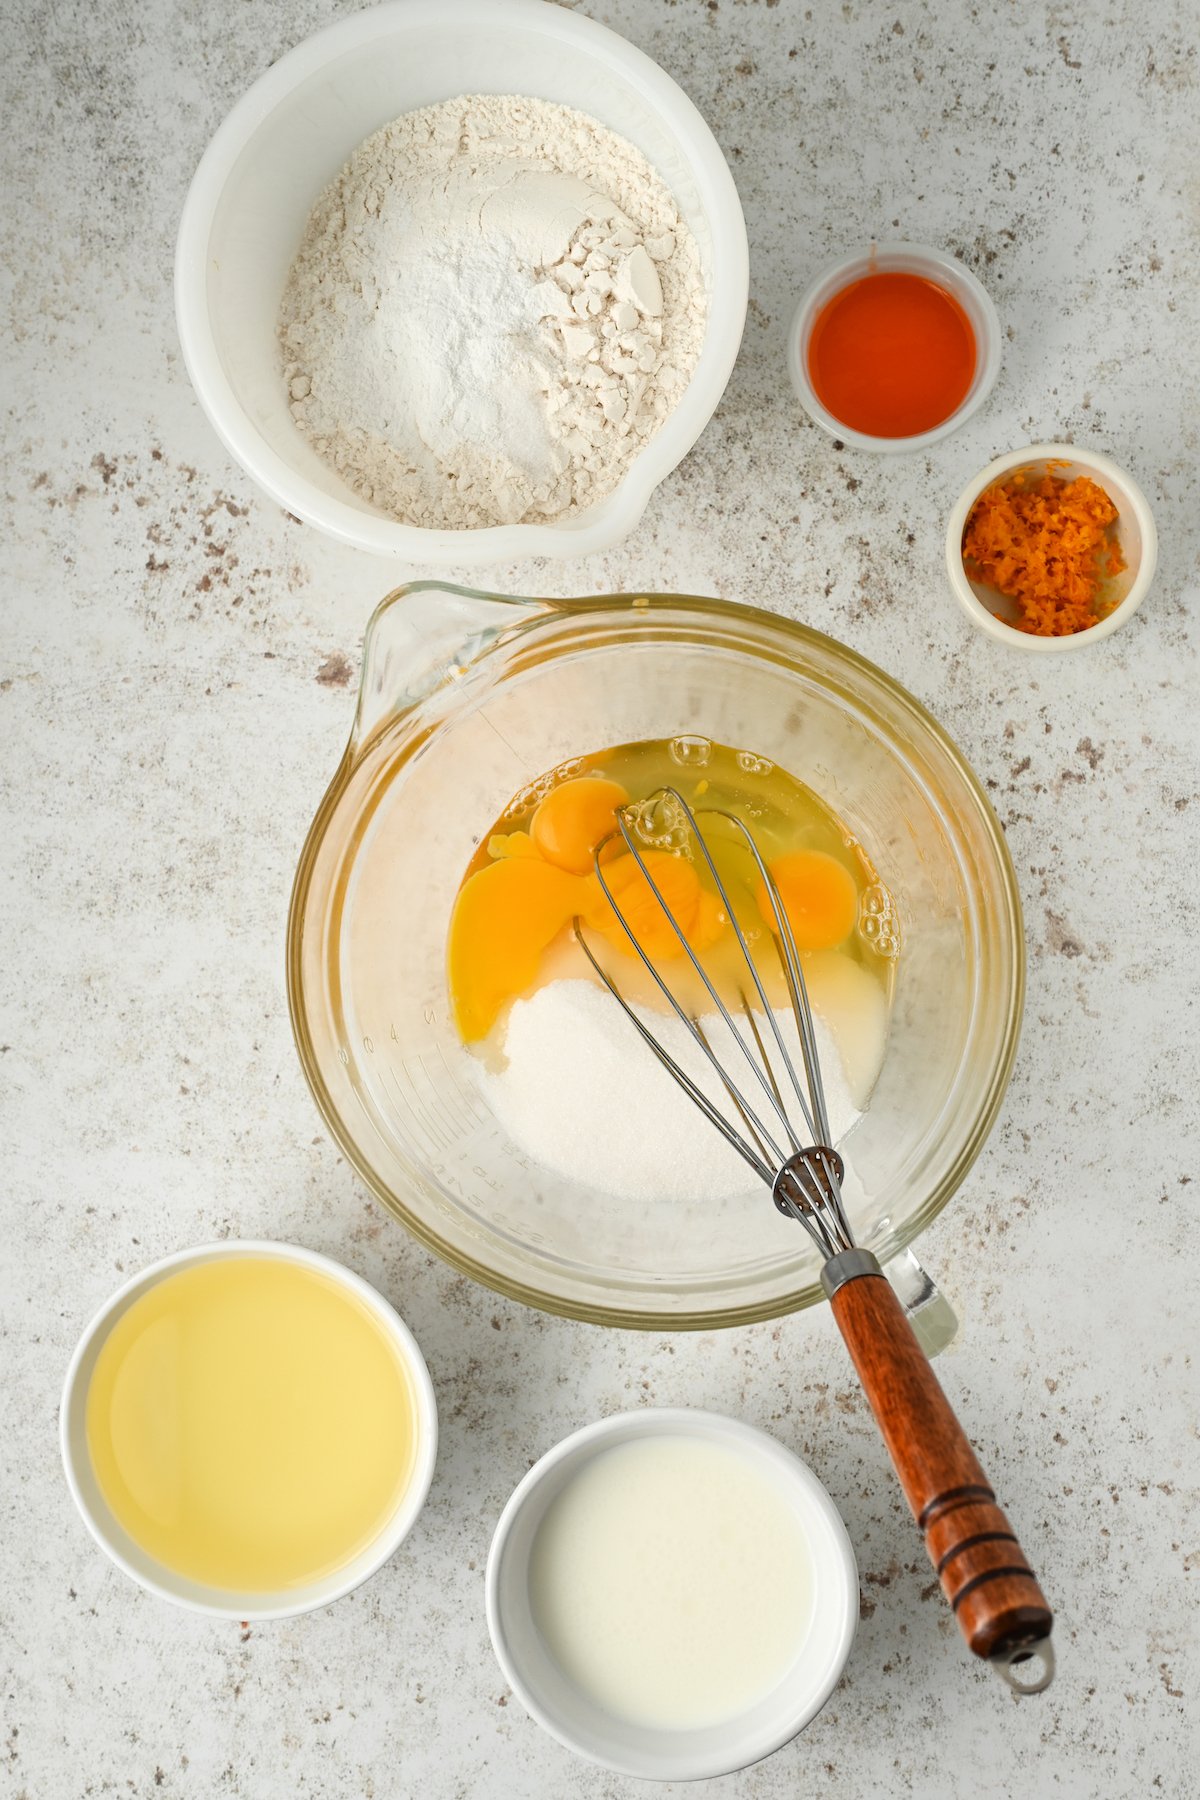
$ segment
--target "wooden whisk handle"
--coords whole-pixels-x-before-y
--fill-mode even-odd
[[[854,1250],[827,1263],[824,1278],[832,1309],[944,1592],[970,1649],[980,1657],[1004,1660],[1051,1633],[1052,1614],[1016,1538],[889,1282],[870,1253]]]

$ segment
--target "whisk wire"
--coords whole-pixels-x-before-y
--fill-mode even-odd
[[[665,787],[659,796],[671,802],[700,850],[749,974],[753,994],[744,986],[738,994],[750,1045],[655,879],[623,808],[616,813],[619,833],[685,957],[737,1049],[750,1068],[786,1138],[787,1149],[716,1052],[706,1031],[660,970],[612,892],[601,858],[602,844],[595,853],[594,868],[601,890],[639,961],[715,1075],[746,1131],[744,1137],[700,1084],[655,1037],[588,944],[579,919],[575,921],[575,936],[590,964],[658,1060],[707,1119],[769,1187],[777,1210],[803,1226],[826,1261],[854,1245],[841,1194],[842,1160],[828,1144],[831,1134],[806,983],[791,924],[776,884],[754,838],[742,821],[718,808],[699,810],[733,828],[749,851],[772,909],[774,940],[796,1024],[804,1075],[802,1080],[719,868],[693,810],[676,788]],[[811,1140],[807,1145],[800,1137],[775,1067],[779,1057]]]
[[[718,1062],[717,1066],[724,1088],[747,1130],[753,1138],[760,1154],[765,1160],[773,1156],[773,1147],[763,1139],[756,1127],[755,1119],[742,1105],[735,1087],[729,1080]],[[704,1044],[711,1052],[712,1048],[700,1020],[695,1020],[696,1031]],[[747,1008],[747,1015],[757,1038],[757,1032]],[[774,1167],[778,1164],[764,1165]]]
[[[788,1156],[696,1027],[696,1023],[646,951],[612,893],[597,854],[595,869],[603,892],[637,956],[722,1083],[737,1102],[740,1112],[754,1120],[758,1137],[767,1145],[778,1167]],[[621,835],[688,960],[752,1072],[777,1113],[794,1153],[803,1148],[786,1109],[782,1106],[758,1061],[745,1043],[727,1007],[693,949],[649,869],[624,817],[618,816]],[[678,799],[698,840],[700,835],[693,816],[675,790],[663,790]],[[718,879],[719,898],[733,919],[726,891]],[[748,950],[739,930],[739,939],[748,957]]]
[[[661,1046],[653,1034],[638,1017],[589,946],[576,921],[575,939],[597,975],[657,1058],[712,1124],[763,1180],[770,1184],[774,1181],[774,1171],[764,1157],[774,1153],[774,1146],[765,1146],[731,1083],[722,1078],[730,1095],[764,1155],[755,1154],[698,1085]],[[677,1007],[678,1016],[689,1026],[717,1072],[721,1074],[720,1066],[695,1022]]]
[[[755,961],[712,854],[692,811],[676,789],[664,790],[681,808],[708,867],[748,968],[809,1131],[814,1136],[822,1135],[810,1109],[808,1097],[798,1078]],[[777,888],[752,836],[742,822],[732,815],[721,812],[717,814],[735,827],[750,849],[757,868],[767,887],[778,922],[787,928],[792,957],[796,953]],[[788,977],[789,992],[796,1014],[807,1075],[809,1071],[809,1056],[804,1044],[804,1026],[785,958],[785,973]],[[803,1147],[793,1129],[772,1076],[776,1107],[785,1119],[794,1153]],[[762,1061],[770,1071],[771,1065],[756,1031]],[[796,957],[795,974],[802,986],[803,978]]]
[[[732,815],[722,815],[734,826],[750,851],[770,902],[776,926],[775,941],[797,1026],[812,1108],[811,1113],[776,1023],[773,1009],[767,1005],[761,981],[734,918],[733,924],[753,972],[756,983],[808,1124],[816,1140],[823,1144],[829,1141],[830,1128],[811,1020],[812,1016],[801,964],[790,921],[773,877],[752,834],[741,820]],[[713,860],[705,842],[697,830],[697,837],[710,868],[716,876]]]

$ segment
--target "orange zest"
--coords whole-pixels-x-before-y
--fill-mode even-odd
[[[977,500],[967,522],[961,551],[969,574],[1016,601],[1021,614],[1014,628],[1038,636],[1067,636],[1094,626],[1102,615],[1096,608],[1102,584],[1127,566],[1112,531],[1119,512],[1107,493],[1086,475],[1067,479],[1048,471],[1040,476],[1022,469],[987,489]]]

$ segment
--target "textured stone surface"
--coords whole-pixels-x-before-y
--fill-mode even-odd
[[[836,634],[904,680],[952,730],[986,781],[1009,835],[1026,903],[1031,978],[1024,1040],[1002,1120],[966,1186],[922,1244],[966,1319],[942,1371],[1059,1608],[1060,1679],[1043,1700],[1017,1703],[959,1647],[826,1313],[708,1338],[606,1334],[522,1311],[456,1278],[406,1239],[335,1156],[304,1087],[286,1023],[281,950],[288,889],[302,835],[349,728],[362,627],[373,602],[405,572],[323,542],[263,498],[225,455],[195,404],[179,360],[170,293],[172,239],[187,181],[214,126],[257,72],[336,10],[311,0],[122,5],[15,0],[3,18],[5,277],[14,372],[7,381],[1,717],[4,796],[0,1053],[3,1111],[2,1792],[38,1800],[102,1794],[275,1797],[625,1796],[641,1790],[575,1762],[529,1721],[501,1683],[483,1627],[482,1570],[490,1529],[513,1482],[563,1432],[610,1409],[651,1403],[713,1405],[767,1426],[812,1461],[845,1514],[862,1566],[862,1625],[844,1683],[800,1742],[711,1790],[722,1796],[1182,1795],[1194,1790],[1198,1693],[1195,1328],[1197,689],[1200,144],[1195,7],[1158,0],[1048,6],[587,0],[679,78],[714,126],[740,184],[753,247],[752,302],[743,351],[720,414],[625,546],[588,564],[496,567],[486,582],[519,593],[667,586],[760,601]],[[57,1463],[58,1385],[82,1323],[124,1274],[177,1246],[220,1234],[280,1235],[341,1256],[396,1300],[426,1349],[443,1411],[444,1449],[424,1521],[397,1559],[352,1599],[311,1618],[242,1632],[156,1604],[108,1566],[75,1517]],[[804,421],[785,384],[784,329],[795,294],[825,257],[889,232],[957,248],[991,287],[1008,330],[1003,374],[984,413],[927,457],[871,460],[841,452]],[[943,519],[960,486],[990,455],[1032,439],[1065,437],[1109,450],[1143,481],[1158,515],[1163,551],[1156,590],[1131,626],[1086,654],[1040,663],[975,636],[951,604],[940,569]]]

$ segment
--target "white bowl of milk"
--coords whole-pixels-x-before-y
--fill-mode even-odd
[[[531,1716],[570,1750],[620,1774],[662,1780],[713,1778],[756,1762],[790,1741],[816,1715],[836,1686],[849,1655],[858,1618],[858,1572],[846,1529],[829,1495],[809,1468],[771,1436],[735,1420],[695,1409],[648,1409],[607,1418],[562,1440],[529,1471],[506,1505],[492,1541],[487,1570],[487,1617],[495,1653],[508,1683]]]

